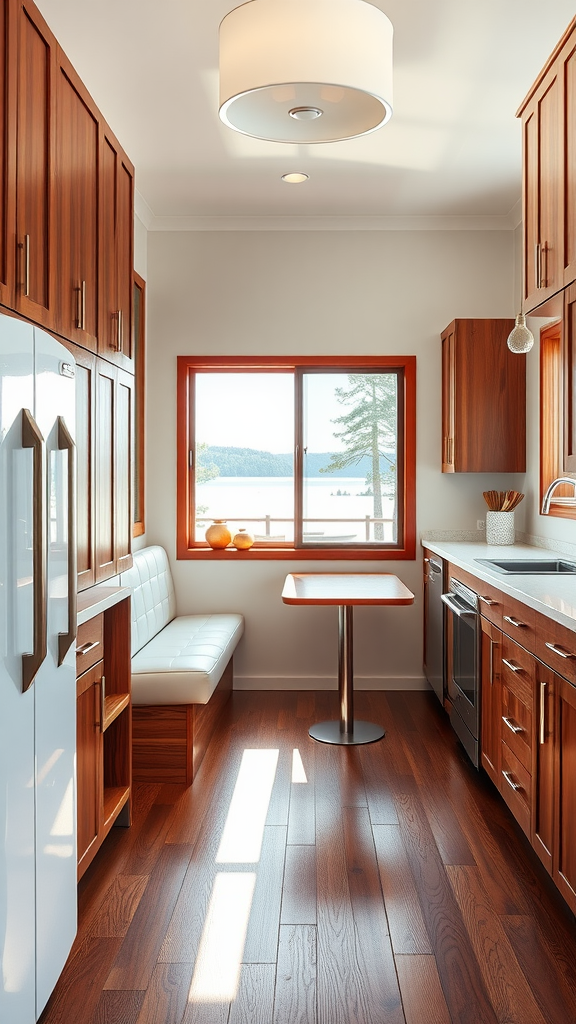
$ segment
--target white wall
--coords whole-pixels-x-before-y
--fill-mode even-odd
[[[490,487],[524,489],[523,475],[441,475],[441,400],[440,333],[454,317],[508,317],[514,314],[514,232],[150,232],[148,236],[148,361],[146,542],[162,544],[168,549],[174,573],[179,612],[238,610],[246,616],[246,633],[235,658],[236,685],[252,688],[334,687],[337,628],[335,608],[300,609],[282,605],[280,595],[285,573],[311,567],[301,563],[264,561],[238,564],[204,561],[175,561],[176,356],[183,354],[333,354],[408,353],[417,355],[417,531],[474,530],[485,509],[481,491]],[[419,551],[415,562],[346,562],[345,569],[395,571],[414,592],[417,600],[412,608],[357,609],[355,623],[357,685],[367,687],[421,685],[421,557]],[[523,529],[525,512],[520,505],[518,527]],[[330,561],[329,570],[345,567]]]

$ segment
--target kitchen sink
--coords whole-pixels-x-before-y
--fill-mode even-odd
[[[576,563],[563,559],[542,559],[518,558],[486,559],[480,558],[474,560],[503,574],[576,574]]]

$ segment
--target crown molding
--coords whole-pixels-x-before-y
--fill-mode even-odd
[[[230,217],[158,217],[153,215],[147,219],[140,217],[149,231],[158,232],[269,231],[460,231],[513,231],[516,225],[510,216],[461,216],[443,217],[439,216],[375,217]]]

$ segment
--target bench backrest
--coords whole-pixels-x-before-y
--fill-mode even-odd
[[[175,593],[167,555],[163,548],[155,545],[147,547],[135,552],[133,556],[133,566],[120,575],[120,585],[132,587],[132,657],[175,617],[176,611]]]

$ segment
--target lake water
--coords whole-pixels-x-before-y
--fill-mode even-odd
[[[206,483],[197,485],[197,504],[205,509],[198,518],[196,540],[202,540],[209,521],[216,518],[226,519],[233,530],[242,526],[262,536],[267,533],[265,517],[270,517],[269,529],[270,535],[290,541],[294,540],[293,521],[294,484],[292,478],[235,477],[220,477]],[[304,497],[305,533],[318,534],[318,541],[340,538],[355,542],[366,541],[366,517],[373,517],[373,498],[362,494],[366,489],[365,477],[323,477],[304,479]],[[393,518],[393,500],[383,497],[383,518]],[[384,523],[384,541],[393,541],[393,524]],[[370,539],[374,541],[374,524],[370,524]]]

